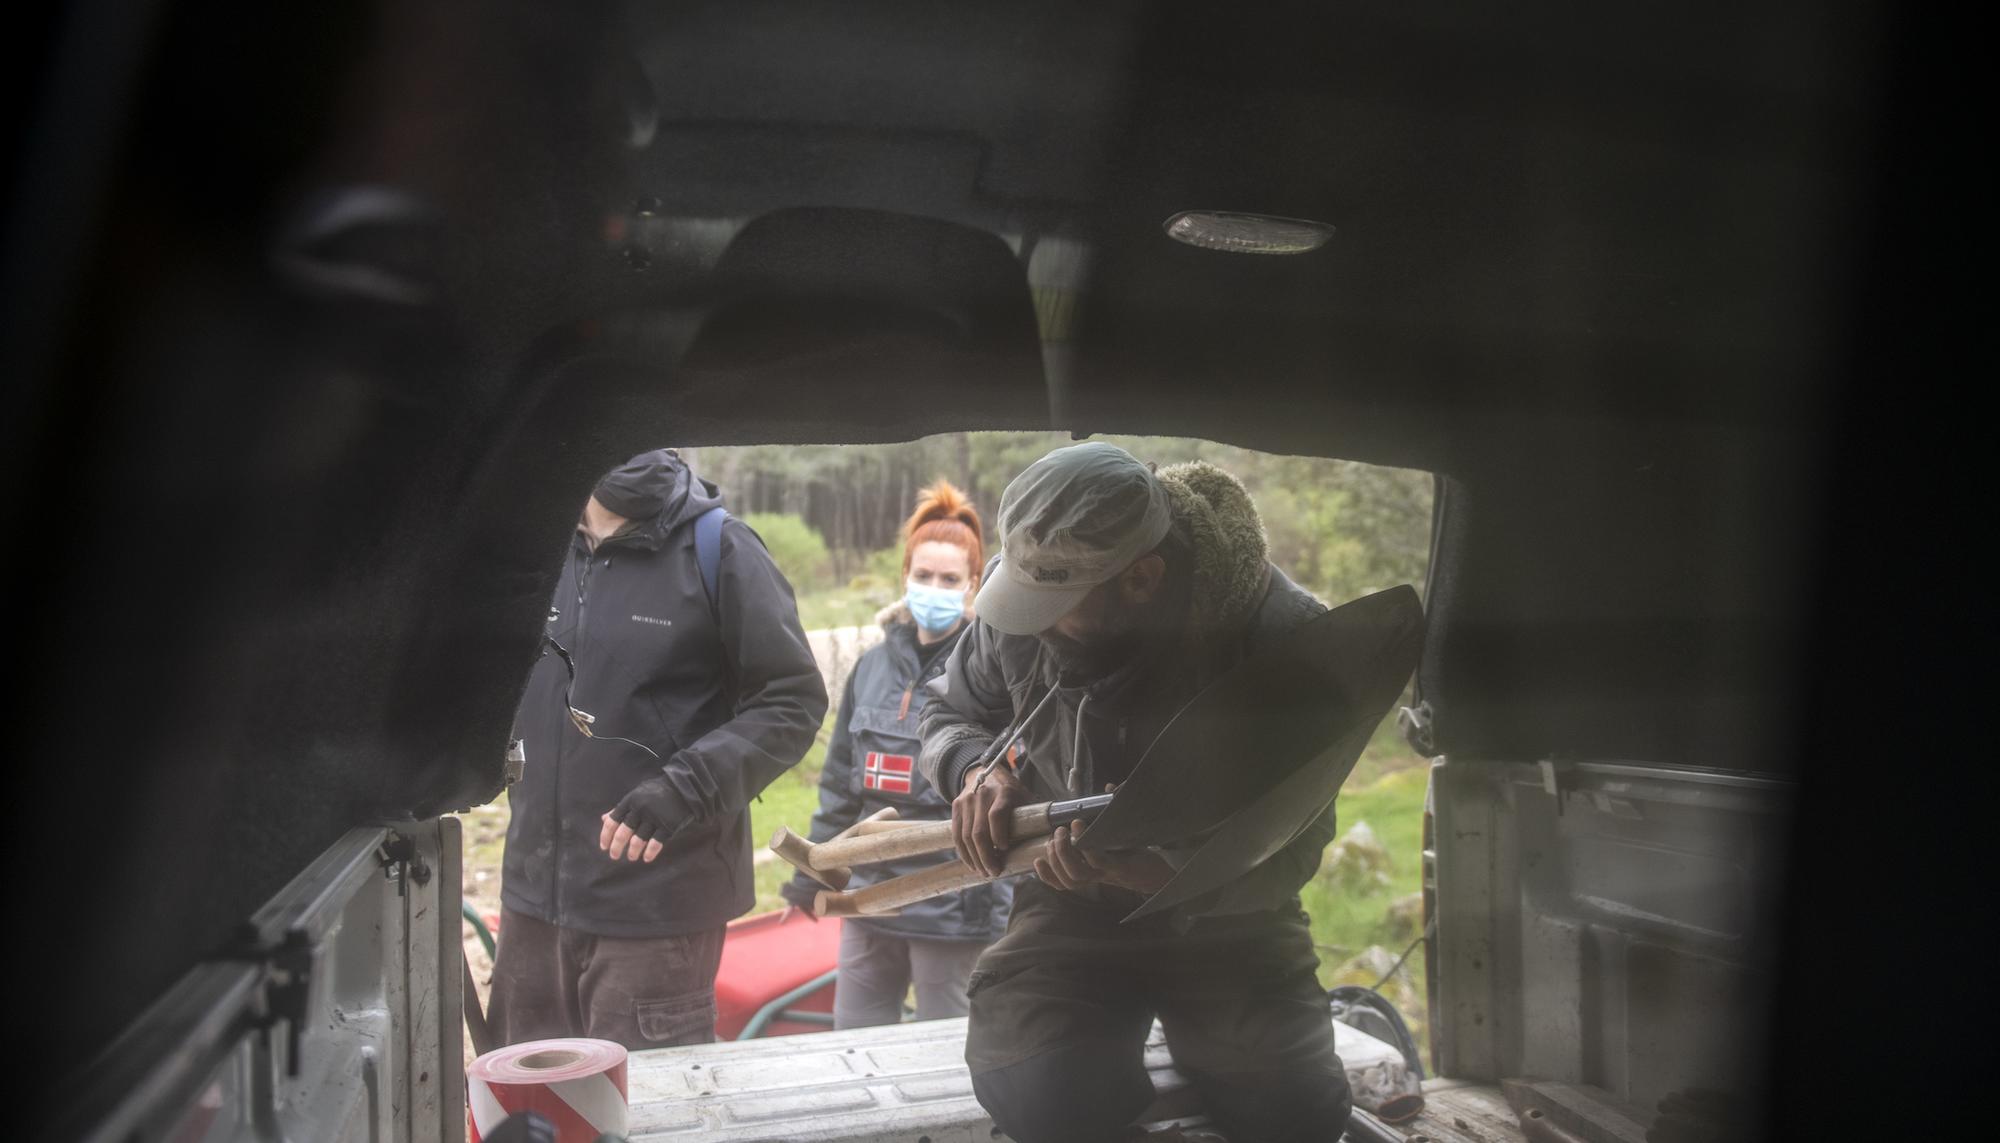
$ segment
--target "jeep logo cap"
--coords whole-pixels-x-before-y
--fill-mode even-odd
[[[1034,462],[1007,486],[998,511],[1002,561],[980,589],[973,608],[977,618],[1006,634],[1029,635],[1044,631],[1072,609],[1093,587],[1110,580],[1162,542],[1172,524],[1167,495],[1150,468],[1122,448],[1103,442],[1088,442],[1057,449]]]

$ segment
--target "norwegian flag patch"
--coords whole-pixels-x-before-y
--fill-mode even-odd
[[[865,757],[863,777],[865,788],[888,792],[911,793],[914,760],[912,756],[884,754],[870,751]]]

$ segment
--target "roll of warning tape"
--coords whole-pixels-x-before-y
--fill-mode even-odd
[[[594,1143],[602,1134],[621,1135],[627,1131],[627,1049],[614,1042],[591,1039],[554,1039],[526,1042],[497,1049],[475,1059],[466,1074],[471,1143],[480,1143],[512,1114],[533,1110],[556,1124],[558,1143]]]

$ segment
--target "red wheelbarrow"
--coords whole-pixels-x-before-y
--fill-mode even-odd
[[[746,1039],[830,1030],[842,922],[836,916],[815,921],[812,916],[793,907],[739,919],[728,924],[716,983],[717,1039]],[[466,902],[462,911],[491,957],[494,950],[497,918],[485,918]],[[477,1004],[468,1006],[468,1023],[473,1025],[476,1046],[484,1039],[483,1020],[472,1020]]]
[[[839,918],[815,919],[801,910],[790,908],[741,918],[728,924],[716,985],[718,1040],[745,1039],[830,1030],[840,941]]]

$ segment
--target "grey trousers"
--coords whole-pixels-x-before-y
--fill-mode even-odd
[[[925,1020],[964,1016],[970,1011],[965,988],[974,963],[985,946],[978,942],[910,938],[880,933],[851,921],[843,923],[834,1004],[835,1029],[894,1024],[901,1020],[903,999],[914,982],[916,995],[916,1019]]]
[[[725,936],[724,928],[677,936],[654,938],[608,938],[562,928],[512,910],[503,910],[488,1016],[497,1044],[512,1044],[534,1039],[588,1037],[615,1041],[633,1049],[713,1042],[716,1011],[714,984]]]

